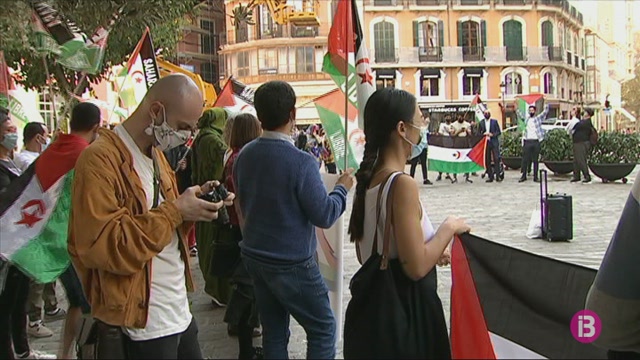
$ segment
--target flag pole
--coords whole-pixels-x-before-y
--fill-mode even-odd
[[[57,108],[56,104],[55,97],[52,90],[50,78],[50,74],[46,58],[46,55],[43,55],[42,60],[44,65],[46,77],[46,81],[49,95],[51,100],[53,111],[53,115],[56,126],[56,131],[61,129],[60,123],[58,120]]]
[[[349,100],[348,96],[349,90],[349,45],[349,36],[353,30],[353,26],[349,27],[349,19],[353,19],[353,13],[354,9],[350,5],[351,13],[345,17],[346,24],[345,29],[345,56],[346,65],[345,63],[346,74],[344,96],[345,96],[344,103],[344,150],[344,171],[348,170],[348,153],[349,149],[348,134],[348,122],[349,116],[348,112],[349,108]],[[341,0],[344,1],[352,1],[350,0]]]

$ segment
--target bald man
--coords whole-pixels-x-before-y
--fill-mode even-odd
[[[150,88],[142,102],[130,117],[111,131],[104,129],[100,131],[98,139],[82,153],[75,167],[69,240],[69,253],[83,285],[98,332],[98,358],[161,359],[203,359],[197,338],[197,326],[190,311],[187,294],[193,287],[189,264],[187,234],[194,221],[210,221],[217,218],[217,212],[223,205],[232,206],[233,193],[224,202],[212,203],[197,198],[201,193],[211,191],[216,184],[212,182],[189,188],[179,196],[174,175],[162,152],[183,144],[191,135],[202,112],[202,95],[193,81],[184,75],[170,75],[159,80]]]

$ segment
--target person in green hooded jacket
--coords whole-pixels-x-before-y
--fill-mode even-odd
[[[199,132],[193,144],[192,165],[192,175],[193,183],[200,184],[210,180],[217,180],[223,183],[224,155],[228,147],[224,141],[223,132],[227,119],[227,112],[221,108],[212,108],[204,112],[198,123]],[[212,222],[196,222],[196,236],[199,259],[199,264],[205,280],[205,292],[212,297],[215,304],[222,305],[227,303],[231,293],[230,277],[215,276],[212,263],[216,249],[220,249],[220,245],[232,238],[228,227],[218,222]]]

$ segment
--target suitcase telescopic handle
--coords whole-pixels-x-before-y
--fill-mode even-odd
[[[540,192],[541,214],[541,227],[543,230],[543,234],[546,230],[545,228],[546,206],[546,199],[548,196],[548,178],[547,171],[543,169],[539,170],[540,186]]]

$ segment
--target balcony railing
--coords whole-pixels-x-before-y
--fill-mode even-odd
[[[400,0],[370,0],[369,3],[374,6],[393,6],[402,5],[402,1]]]
[[[448,1],[449,0],[411,0],[408,5],[419,6],[430,6],[447,5]]]
[[[221,35],[220,44],[223,45],[232,45],[257,40],[265,40],[283,38],[281,39],[296,38],[314,38],[318,36],[327,36],[329,31],[320,31],[319,28],[309,27],[302,27],[291,25],[289,26],[280,26],[261,31],[257,29],[250,34],[246,31],[241,29],[235,29],[227,30],[227,34]]]
[[[564,51],[561,47],[540,47],[513,48],[505,47],[404,47],[390,51],[383,49],[376,52],[372,50],[372,59],[377,63],[394,63],[411,64],[435,62],[452,63],[459,64],[465,62],[483,62],[499,64],[520,61],[537,64],[553,62],[565,62],[563,55]]]
[[[464,46],[463,45],[462,50],[463,61],[467,62],[472,61],[484,61],[485,59],[484,54],[485,56],[485,48],[480,46]]]
[[[506,52],[506,60],[509,61],[525,61],[527,58],[527,47],[519,47],[507,46],[506,48],[505,46]]]
[[[516,6],[531,5],[535,2],[532,0],[500,0],[498,3],[498,4],[508,6]]]
[[[443,60],[442,56],[443,56],[441,47],[418,47],[418,60],[421,62],[438,62]]]
[[[468,6],[475,6],[488,5],[490,4],[490,0],[453,0],[453,4],[455,5]]]
[[[563,61],[563,55],[564,51],[562,47],[553,46],[550,46],[546,47],[548,50],[548,57],[549,61]]]

